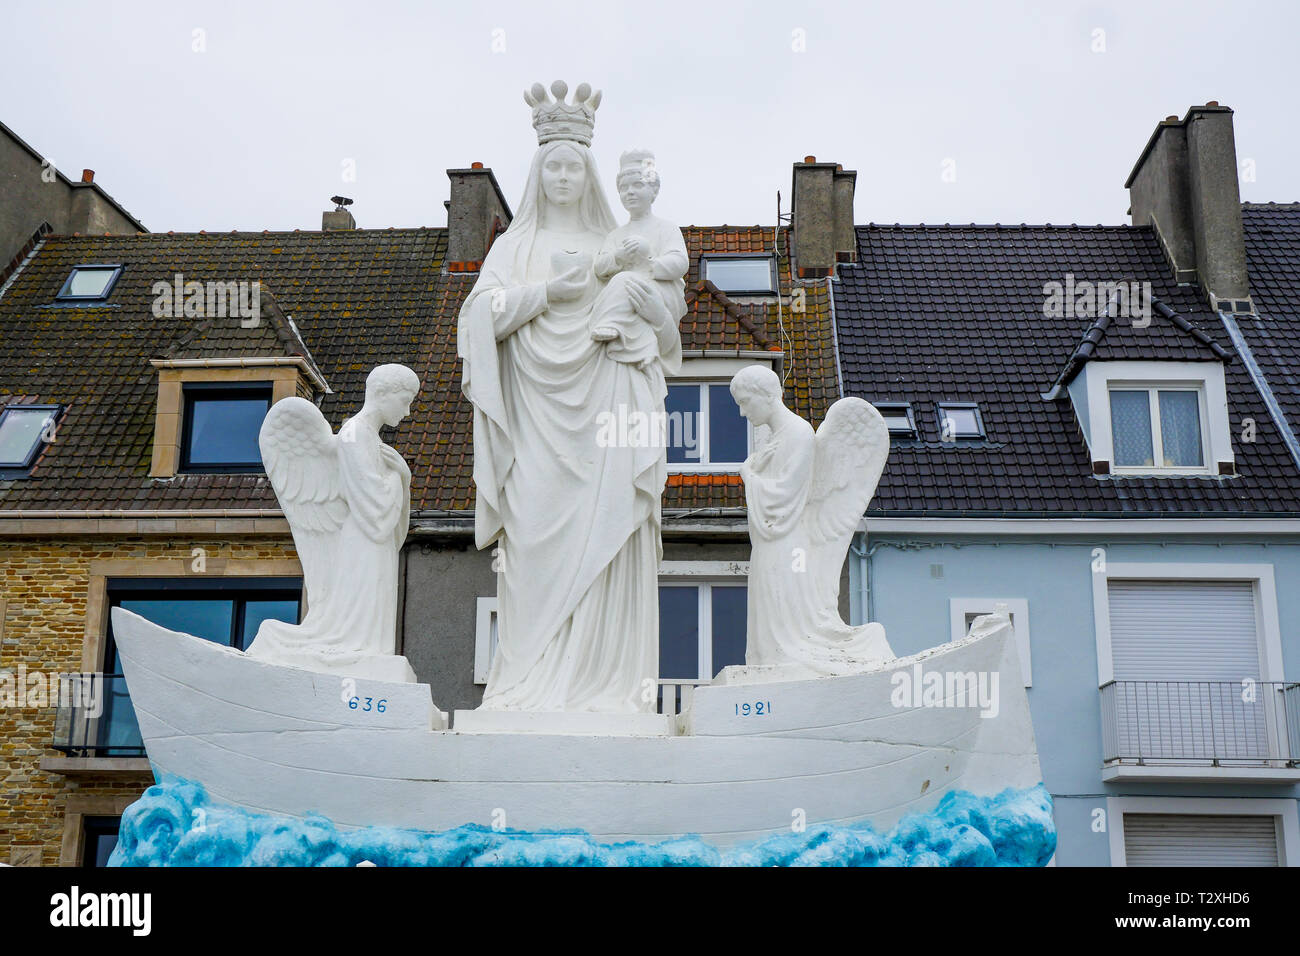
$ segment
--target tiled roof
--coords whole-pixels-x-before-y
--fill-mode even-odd
[[[0,510],[55,510],[276,509],[267,479],[259,475],[187,475],[165,480],[150,479],[157,375],[149,359],[292,355],[307,351],[334,392],[323,399],[322,412],[335,427],[362,405],[365,376],[375,364],[401,361],[420,373],[424,385],[408,420],[389,439],[412,465],[412,510],[430,512],[467,510],[473,507],[471,408],[461,395],[455,333],[459,310],[477,275],[445,273],[446,229],[394,229],[327,232],[49,236],[0,299],[0,404],[17,400],[70,406],[30,479],[0,481]],[[824,283],[805,288],[801,313],[781,312],[773,297],[731,300],[699,282],[697,265],[688,279],[690,310],[681,323],[684,349],[752,352],[785,345],[789,403],[818,422],[836,393],[830,318]],[[273,320],[245,330],[236,318],[221,320],[154,316],[152,286],[180,272],[186,281],[259,281]],[[75,264],[107,261],[124,263],[123,272],[105,305],[73,307],[54,305],[54,297]],[[772,248],[770,227],[691,227],[683,231],[694,261],[702,251],[761,251]],[[667,508],[735,507],[743,503],[738,484],[714,478],[691,480],[682,477],[664,493]],[[788,260],[782,260],[782,288],[789,297]]]
[[[1293,431],[1300,431],[1300,203],[1271,204],[1243,204],[1243,220],[1251,293],[1258,316],[1237,315],[1236,321],[1251,352],[1263,371]]]
[[[1085,363],[1095,360],[1233,361],[1234,353],[1158,299],[1153,298],[1149,305],[1149,314],[1139,316],[1139,321],[1151,323],[1144,327],[1131,322],[1119,307],[1113,315],[1108,311],[1098,316],[1088,327],[1053,385],[1068,385]]]
[[[868,514],[1135,516],[1213,514],[1300,514],[1300,475],[1241,360],[1225,365],[1237,476],[1229,478],[1124,478],[1093,476],[1088,450],[1068,399],[1048,401],[1042,398],[1096,322],[1092,317],[1059,319],[1044,317],[1045,284],[1066,281],[1150,281],[1153,295],[1181,317],[1196,334],[1157,314],[1147,329],[1115,321],[1100,341],[1095,357],[1221,361],[1216,352],[1232,348],[1221,323],[1194,288],[1175,285],[1152,229],[1126,226],[859,226],[859,262],[841,267],[834,300],[845,393],[876,401],[912,401],[921,433],[917,442],[896,442]],[[972,443],[940,441],[937,401],[977,401],[988,440]],[[1238,441],[1243,417],[1256,420],[1256,442]]]
[[[791,409],[818,425],[831,405],[839,396],[832,318],[826,280],[791,281],[787,230],[768,227],[687,227],[683,231],[692,264],[687,279],[688,313],[680,325],[684,350],[751,351],[782,350],[786,401]],[[727,296],[700,278],[700,256],[706,253],[777,253],[779,296]],[[716,475],[671,475],[663,500],[666,509],[744,508],[743,486],[736,476]]]

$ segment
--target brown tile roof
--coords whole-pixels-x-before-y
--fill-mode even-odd
[[[261,475],[187,475],[168,480],[149,479],[157,383],[150,358],[295,355],[307,350],[333,391],[321,404],[333,426],[361,407],[366,373],[381,362],[408,363],[424,380],[411,417],[390,438],[411,464],[413,511],[464,511],[473,507],[471,409],[461,395],[454,334],[460,305],[478,276],[444,271],[446,229],[391,229],[336,232],[50,236],[0,300],[0,403],[23,399],[69,406],[57,434],[28,479],[0,482],[0,510],[274,509],[277,502]],[[759,252],[773,248],[770,227],[689,227],[683,231],[693,260],[688,314],[681,323],[684,349],[752,352],[784,347],[788,402],[817,423],[838,393],[826,282],[804,283],[802,311],[793,312],[787,258],[780,259],[781,307],[770,296],[730,299],[698,280],[698,256],[705,251]],[[152,286],[179,273],[188,281],[259,281],[273,320],[246,331],[237,321],[154,317]],[[72,266],[90,262],[121,262],[125,269],[104,305],[69,307],[53,303]],[[702,480],[675,479],[665,492],[665,508],[739,508],[744,498],[738,481],[714,475]]]

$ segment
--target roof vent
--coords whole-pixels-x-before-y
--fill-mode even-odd
[[[352,214],[346,207],[351,205],[354,200],[350,198],[337,195],[331,197],[331,201],[335,203],[335,210],[323,212],[322,225],[322,231],[347,231],[356,229],[356,222]]]

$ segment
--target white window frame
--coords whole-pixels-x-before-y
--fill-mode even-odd
[[[695,386],[699,388],[700,405],[697,440],[702,454],[701,461],[671,462],[667,463],[668,473],[687,474],[738,474],[741,462],[712,462],[709,429],[709,416],[710,386],[728,386],[731,379],[720,377],[707,377],[692,375],[684,375],[667,380],[667,386]],[[754,445],[754,427],[746,418],[747,455],[752,452]],[[668,428],[668,437],[671,437],[671,424]]]
[[[712,587],[748,587],[749,562],[701,561],[697,562],[679,561],[665,561],[660,566],[656,586],[696,587],[701,592],[697,604],[698,669],[696,681],[710,684],[713,672],[712,651]],[[658,678],[664,683],[686,683],[691,679]]]
[[[1024,687],[1032,687],[1030,633],[1028,600],[1024,598],[986,598],[952,597],[950,601],[950,615],[951,641],[963,640],[967,634],[965,619],[968,614],[991,614],[999,603],[1006,604],[1012,618],[1014,635]]]
[[[1141,391],[1147,394],[1150,419],[1153,462],[1163,459],[1162,424],[1158,398],[1160,391],[1192,391],[1197,396],[1198,428],[1201,439],[1201,451],[1202,465],[1137,465],[1121,466],[1113,462],[1111,471],[1115,474],[1211,474],[1214,470],[1210,463],[1211,455],[1206,425],[1208,418],[1204,381],[1164,382],[1133,382],[1110,380],[1107,384],[1107,403],[1109,412],[1111,393],[1117,391]]]
[[[1105,462],[1110,474],[1121,477],[1138,476],[1218,476],[1220,463],[1234,464],[1224,370],[1220,362],[1094,361],[1084,367],[1089,427],[1088,441],[1094,462]],[[1203,462],[1203,466],[1116,466],[1111,418],[1110,393],[1112,389],[1125,390],[1198,390]],[[1153,418],[1152,423],[1153,461],[1160,457],[1158,399],[1152,396]]]
[[[1234,799],[1167,797],[1108,797],[1106,811],[1111,867],[1123,867],[1127,866],[1123,821],[1125,813],[1186,815],[1191,814],[1273,816],[1278,822],[1279,847],[1278,852],[1280,866],[1300,866],[1300,816],[1297,812],[1297,802],[1292,799],[1260,799],[1248,798]]]
[[[711,590],[713,586],[748,587],[749,562],[703,561],[669,561],[661,564],[656,585],[695,586],[709,589],[709,602],[700,601],[698,605],[699,674],[712,673],[712,633]],[[497,596],[479,596],[476,600],[475,652],[473,684],[486,685],[490,671],[499,603]]]
[[[1258,636],[1258,651],[1261,682],[1281,682],[1284,678],[1279,622],[1273,564],[1181,563],[1105,563],[1104,570],[1092,572],[1099,689],[1114,679],[1108,582],[1112,579],[1168,581],[1189,580],[1217,582],[1252,581]],[[1260,767],[1172,766],[1122,766],[1102,767],[1103,781],[1136,780],[1206,780],[1293,783],[1296,779],[1296,770]]]

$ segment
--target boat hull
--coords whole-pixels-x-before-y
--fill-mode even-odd
[[[348,679],[262,663],[230,648],[158,627],[126,610],[114,608],[114,632],[149,759],[159,780],[177,777],[202,783],[212,800],[254,812],[299,817],[320,813],[342,828],[386,826],[435,831],[476,823],[530,831],[580,829],[602,842],[657,842],[690,833],[721,847],[790,832],[792,821],[871,824],[885,830],[908,812],[929,810],[951,789],[982,795],[1035,786],[1041,779],[1028,708],[1009,627],[896,661],[872,672],[811,680],[699,687],[672,736],[633,736],[604,733],[460,732],[446,729],[425,685]],[[937,697],[919,693],[930,673],[963,676]],[[995,692],[985,707],[962,695],[966,674]]]

